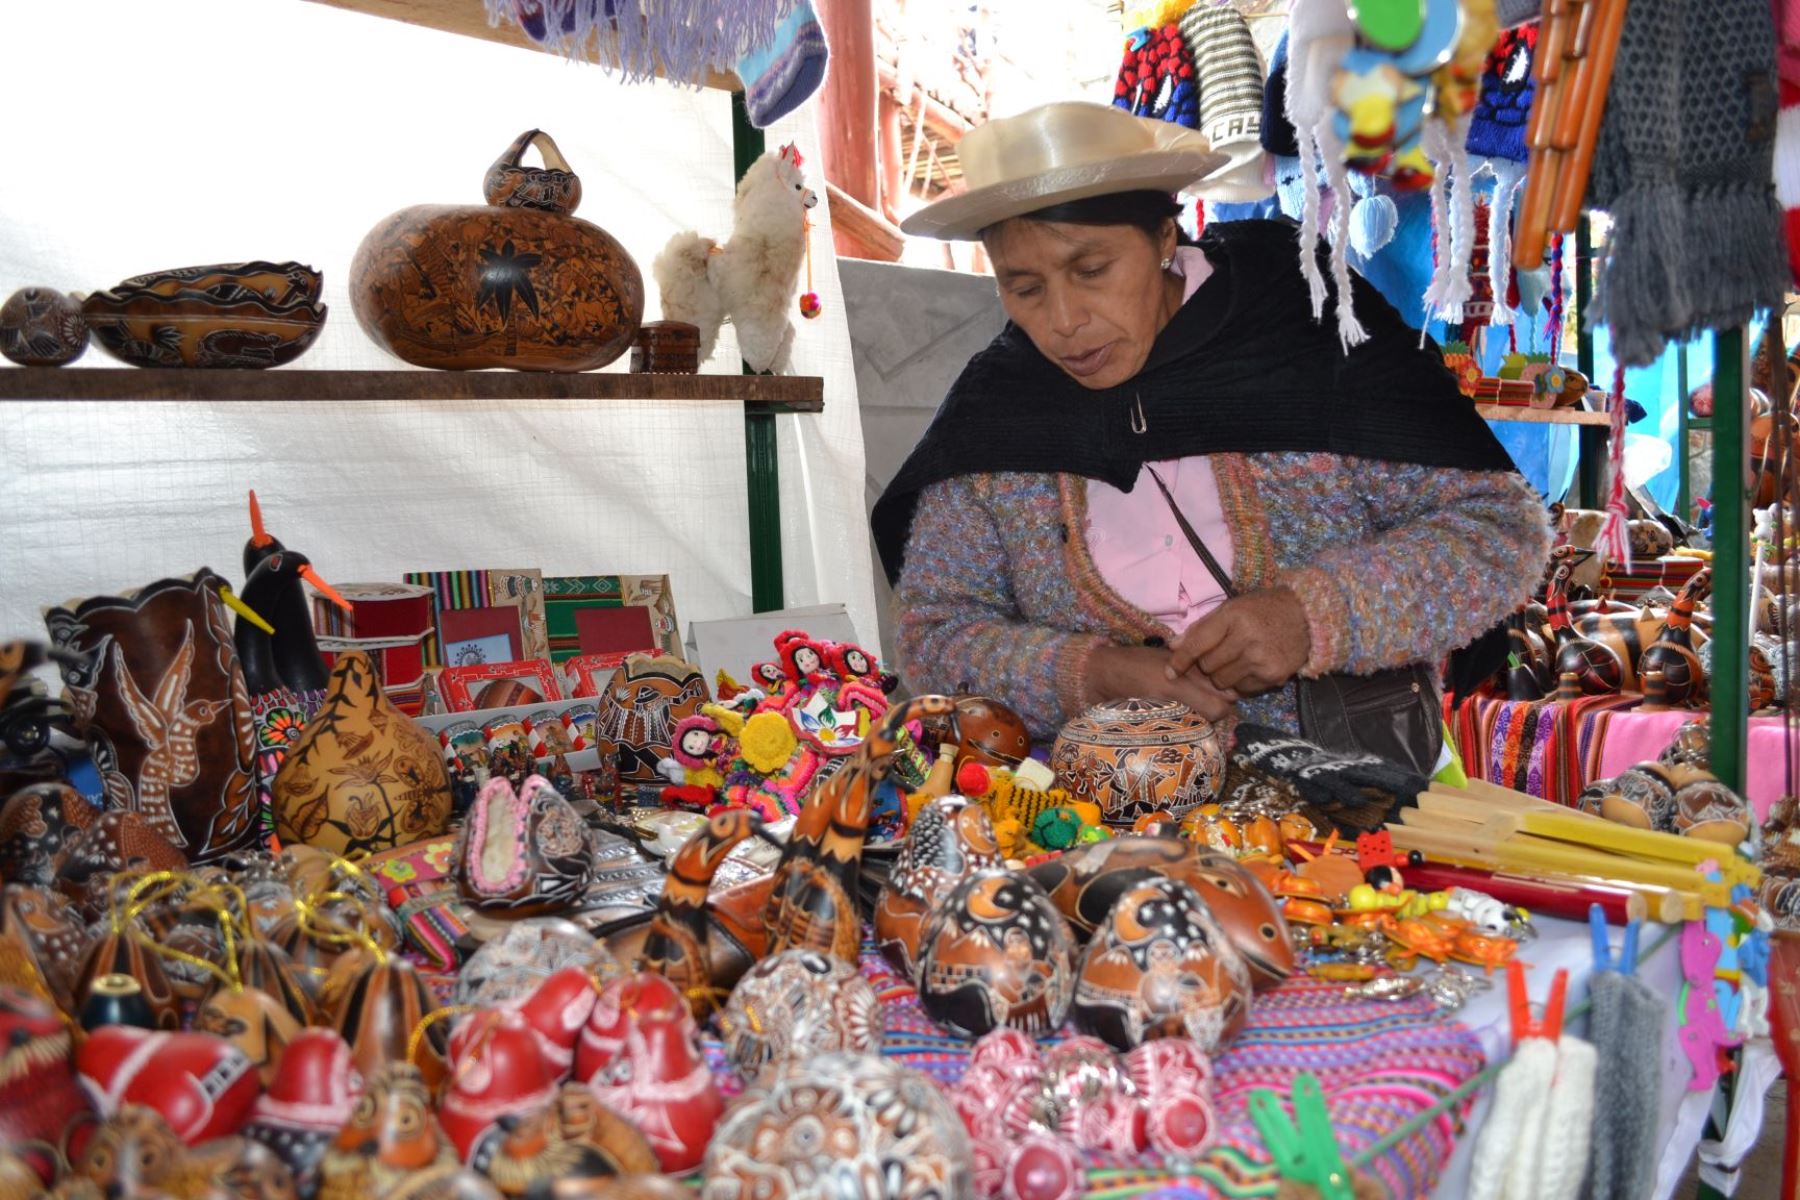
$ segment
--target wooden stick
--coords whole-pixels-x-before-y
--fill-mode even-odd
[[[1761,881],[1761,870],[1723,845],[1677,835],[1633,828],[1613,822],[1585,822],[1564,818],[1560,814],[1526,813],[1519,818],[1523,832],[1564,842],[1572,842],[1639,858],[1670,861],[1692,867],[1712,859],[1717,864],[1726,883],[1742,882],[1754,886]]]
[[[1644,885],[1694,895],[1712,907],[1729,905],[1729,885],[1704,880],[1692,871],[1666,864],[1648,863],[1530,838],[1513,838],[1495,844],[1449,832],[1416,828],[1404,825],[1387,826],[1395,847],[1405,850],[1417,850],[1440,860],[1533,877],[1590,880],[1614,886],[1628,885],[1637,888]]]
[[[1579,105],[1580,122],[1570,151],[1570,157],[1558,177],[1550,220],[1552,229],[1567,232],[1573,230],[1580,216],[1605,111],[1628,0],[1595,0],[1600,9],[1591,49],[1584,64],[1591,63],[1587,90]]]

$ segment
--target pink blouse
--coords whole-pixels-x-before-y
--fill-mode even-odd
[[[1214,471],[1207,455],[1145,465],[1129,494],[1098,480],[1087,481],[1088,516],[1085,536],[1099,575],[1127,602],[1155,617],[1177,636],[1225,599],[1223,591],[1188,542],[1150,472],[1154,467],[1189,521],[1228,576],[1232,570],[1234,545],[1223,513]],[[1182,246],[1176,253],[1173,269],[1185,278],[1183,304],[1211,274],[1211,266],[1198,248]]]

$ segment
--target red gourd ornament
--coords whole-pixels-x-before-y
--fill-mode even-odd
[[[108,1117],[125,1104],[141,1104],[156,1110],[188,1146],[234,1133],[246,1120],[261,1089],[254,1063],[240,1048],[222,1038],[202,1033],[169,1033],[115,1025],[93,1030],[76,1053],[76,1066],[83,1082],[98,1099]]]
[[[439,1107],[439,1121],[461,1160],[476,1171],[484,1171],[504,1135],[499,1120],[541,1108],[554,1100],[558,1081],[552,1068],[542,1059],[533,1030],[519,1013],[484,1009],[456,1028],[451,1040],[451,1069],[449,1082]]]
[[[601,992],[577,1053],[577,1075],[585,1079],[598,1099],[631,1121],[647,1137],[665,1172],[685,1172],[699,1165],[725,1104],[698,1047],[697,1028],[685,999],[663,977],[641,972],[610,982]]]

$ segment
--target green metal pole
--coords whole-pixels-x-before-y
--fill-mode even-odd
[[[762,612],[785,607],[781,529],[778,440],[774,413],[746,411],[744,417],[751,569],[751,594],[753,611]],[[764,133],[750,122],[742,91],[731,95],[735,178],[740,180],[765,149]]]
[[[1745,331],[1737,328],[1715,334],[1715,355],[1713,435],[1713,634],[1711,696],[1711,765],[1715,776],[1741,795],[1745,785],[1748,708],[1748,615],[1749,523],[1745,487],[1748,447],[1746,379],[1748,366]]]
[[[1583,214],[1577,222],[1575,263],[1578,370],[1587,378],[1590,387],[1606,388],[1607,384],[1596,378],[1594,341],[1588,320],[1592,299],[1593,284],[1592,268],[1593,250],[1589,216]],[[1607,459],[1608,426],[1583,425],[1578,428],[1578,488],[1579,508],[1596,511],[1602,506],[1604,490],[1604,465]]]
[[[1694,523],[1690,473],[1690,418],[1687,400],[1689,392],[1688,367],[1688,346],[1685,341],[1675,345],[1678,403],[1677,456],[1679,486],[1676,513],[1681,520],[1690,524]]]

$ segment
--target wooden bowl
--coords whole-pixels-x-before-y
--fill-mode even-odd
[[[265,368],[283,365],[300,356],[316,339],[328,312],[325,305],[305,301],[279,308],[253,298],[237,284],[223,283],[216,286],[235,299],[183,287],[168,295],[146,290],[111,290],[93,294],[83,303],[83,314],[96,341],[111,355],[130,365],[146,367]]]

